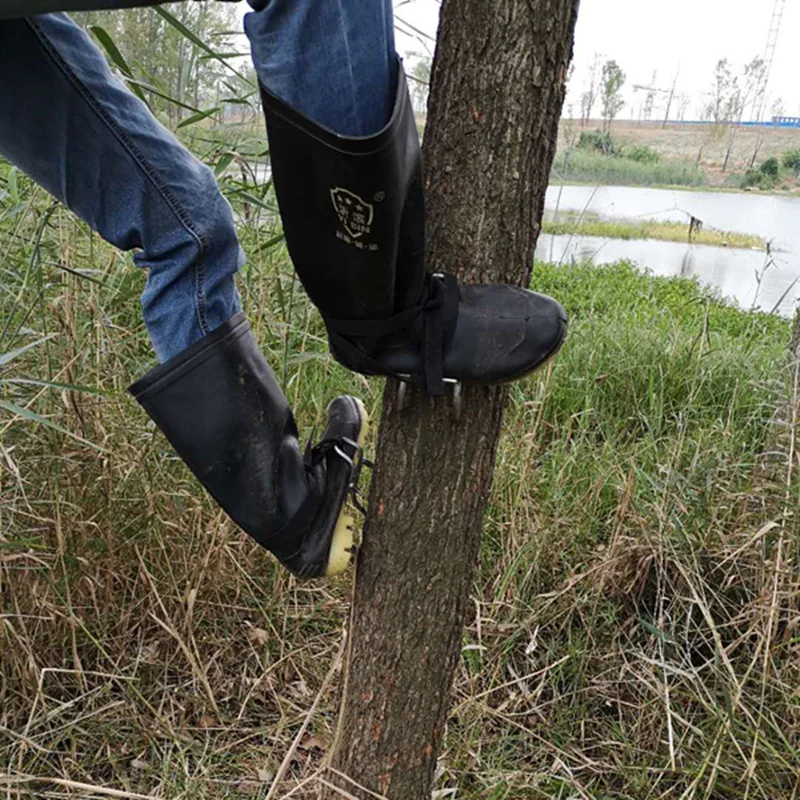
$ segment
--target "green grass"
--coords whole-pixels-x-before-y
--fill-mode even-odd
[[[593,236],[628,240],[637,239],[649,239],[679,242],[690,242],[707,245],[749,249],[753,248],[766,249],[766,241],[759,236],[720,230],[705,227],[690,236],[690,225],[676,222],[645,220],[641,221],[602,219],[590,214],[577,215],[571,212],[566,214],[559,214],[558,219],[543,222],[543,234]]]
[[[723,305],[690,280],[654,278],[626,264],[602,267],[535,265],[533,286],[560,298],[571,316],[570,339],[551,369],[513,386],[474,595],[437,786],[470,800],[603,798],[642,800],[658,797],[791,800],[799,794],[800,568],[796,486],[788,456],[779,450],[764,468],[773,411],[785,398],[788,321]],[[35,345],[0,365],[0,399],[38,414],[49,426],[0,409],[0,773],[38,781],[14,787],[13,797],[43,797],[51,778],[174,799],[261,797],[319,692],[340,644],[350,580],[299,586],[225,520],[125,391],[153,362],[137,303],[144,277],[22,177],[0,166],[0,354]],[[358,392],[377,415],[382,385],[347,373],[328,357],[322,323],[300,290],[279,240],[272,202],[245,170],[227,176],[222,184],[238,211],[248,264],[240,279],[245,308],[307,435],[336,393]],[[277,797],[315,773],[334,726],[338,689],[333,682]],[[222,157],[217,136],[193,142],[212,165]]]
[[[554,162],[551,180],[555,184],[563,181],[612,185],[675,186],[703,186],[707,183],[706,176],[692,162],[679,159],[664,159],[657,163],[648,163],[621,156],[609,156],[580,149],[571,148],[559,152]]]

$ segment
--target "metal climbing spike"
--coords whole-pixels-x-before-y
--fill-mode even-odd
[[[463,400],[463,386],[461,382],[455,379],[445,379],[445,383],[452,385],[452,397],[454,418],[457,423],[462,419]]]
[[[399,412],[405,411],[408,387],[408,383],[405,379],[400,379],[398,384],[397,397],[397,407]]]

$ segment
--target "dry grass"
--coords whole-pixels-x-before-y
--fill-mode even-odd
[[[794,799],[800,796],[800,589],[794,437],[760,469],[768,423],[783,392],[787,323],[722,307],[690,283],[642,277],[629,267],[594,267],[536,268],[535,285],[560,297],[574,318],[569,346],[547,375],[515,386],[498,472],[437,788],[442,798]],[[94,387],[98,394],[1,382],[2,398],[36,411],[63,431],[4,413],[0,421],[0,787],[5,797],[309,798],[326,775],[322,760],[334,729],[339,678],[336,668],[348,603],[348,580],[299,586],[235,529],[213,505],[123,390],[151,361],[136,302],[142,277],[60,210],[47,217],[48,200],[23,183],[23,206],[0,212],[6,331],[0,353],[52,333],[54,337],[3,366],[0,378],[35,378]],[[241,285],[258,334],[307,432],[335,393],[357,390],[377,412],[380,386],[346,374],[326,356],[321,324],[297,289],[282,251],[273,248],[274,220],[254,208],[242,232],[250,263]],[[785,427],[795,431],[797,407]]]

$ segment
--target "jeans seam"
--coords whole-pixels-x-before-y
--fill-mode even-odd
[[[209,239],[207,234],[196,229],[188,212],[180,201],[149,163],[144,155],[123,129],[106,110],[61,55],[46,35],[32,19],[28,18],[27,22],[51,59],[73,85],[78,93],[109,129],[112,134],[126,150],[176,216],[183,227],[195,240],[199,248],[198,257],[193,265],[195,281],[195,302],[198,320],[201,331],[204,335],[208,334],[208,322],[204,288],[205,280],[205,261],[209,245]]]
[[[205,256],[208,246],[208,241],[206,235],[201,235],[201,253],[193,269],[195,276],[195,302],[200,328],[203,335],[207,335],[209,332],[207,313],[207,308],[205,300]]]
[[[353,74],[353,64],[349,34],[346,24],[346,20],[342,5],[342,0],[338,0],[338,8],[342,34],[347,58],[349,82],[349,100],[351,104],[350,112],[357,127],[359,135],[363,133],[366,128],[362,123],[361,115],[358,112],[358,104],[356,98],[356,85],[355,78]]]

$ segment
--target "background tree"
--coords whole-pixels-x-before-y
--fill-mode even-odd
[[[736,135],[748,103],[753,97],[761,80],[765,66],[763,59],[756,57],[744,66],[741,75],[737,75],[728,59],[722,59],[717,62],[714,68],[709,100],[702,111],[701,118],[711,122],[711,127],[699,150],[697,160],[698,166],[703,153],[708,146],[723,139],[727,135],[722,171],[726,171],[732,153]],[[751,161],[751,166],[756,160],[761,144],[757,135],[753,155]]]
[[[252,74],[248,59],[242,59],[242,69],[231,69],[222,62],[237,50],[235,9],[228,3],[198,3],[182,2],[155,11],[151,8],[90,12],[75,15],[76,20],[85,25],[94,35],[133,90],[145,99],[155,113],[166,118],[174,126],[201,110],[218,105],[229,94],[241,94],[248,74]],[[180,27],[191,32],[193,39],[187,38]]]
[[[451,683],[460,656],[464,622],[468,613],[483,519],[488,500],[507,391],[501,387],[465,387],[462,419],[456,422],[449,398],[433,399],[415,393],[404,412],[397,411],[397,386],[390,380],[386,389],[369,514],[358,560],[342,711],[328,779],[341,787],[329,798],[382,796],[395,800],[429,800],[450,701]],[[456,272],[465,281],[529,282],[556,143],[579,0],[444,0],[425,138],[430,269]]]
[[[796,180],[800,175],[800,149],[794,149],[785,153],[782,160],[784,167],[788,168],[793,170],[793,176]]]
[[[734,97],[738,90],[738,80],[734,77],[729,60],[721,59],[715,65],[711,90],[711,98],[707,107],[706,118],[710,119],[716,125],[723,124],[731,119]]]
[[[756,57],[744,66],[741,78],[735,81],[735,89],[732,94],[729,103],[728,113],[731,124],[729,129],[728,142],[722,168],[723,173],[727,170],[733,148],[736,135],[741,125],[746,107],[754,97],[758,89],[762,85],[765,67],[764,59]],[[759,133],[754,150],[753,163],[761,146],[759,139],[763,140],[763,132]]]
[[[626,76],[615,60],[609,60],[603,65],[601,77],[601,100],[603,109],[604,125],[604,130],[610,131],[613,121],[625,105],[622,95],[622,89],[626,80]]]
[[[414,65],[410,72],[410,87],[412,102],[415,112],[424,116],[427,112],[432,63],[432,57],[425,55],[415,54],[419,59]]]
[[[719,60],[715,66],[713,83],[710,93],[710,100],[700,108],[700,119],[705,122],[712,123],[708,126],[706,134],[700,143],[696,160],[696,167],[700,167],[703,156],[708,148],[720,140],[724,135],[723,119],[724,115],[723,109],[725,105],[727,94],[730,90],[730,83],[732,79],[727,60]]]
[[[677,119],[680,121],[684,121],[690,105],[691,103],[691,95],[685,93],[679,94],[678,100]]]
[[[598,85],[600,73],[600,55],[596,53],[588,72],[586,87],[581,96],[581,122],[583,128],[590,122],[597,99],[598,91]]]

